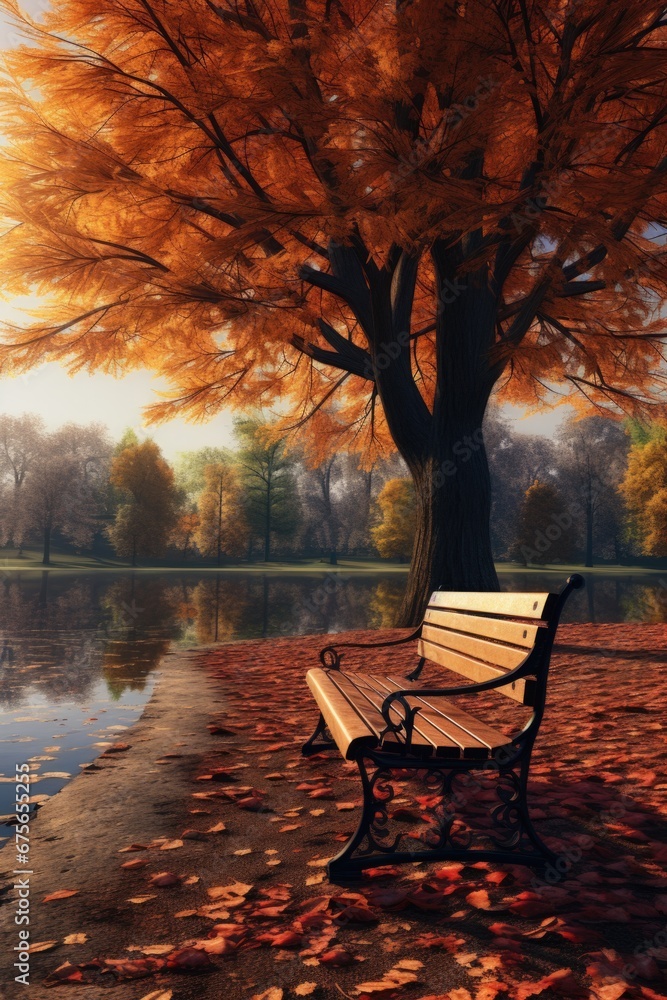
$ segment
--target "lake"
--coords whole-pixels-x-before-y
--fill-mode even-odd
[[[401,600],[406,578],[404,573],[329,572],[323,567],[322,573],[210,571],[155,571],[82,573],[7,572],[0,575],[0,838],[9,836],[6,821],[13,812],[15,763],[29,762],[33,777],[34,807],[54,793],[136,721],[151,693],[160,659],[169,648],[187,648],[242,639],[391,627]],[[582,622],[667,621],[667,576],[587,574],[587,589],[574,594],[564,620]],[[501,587],[508,590],[557,590],[563,580],[555,574],[502,572]]]

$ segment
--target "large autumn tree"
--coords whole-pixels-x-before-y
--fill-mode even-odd
[[[665,298],[664,220],[667,177],[667,18],[663,0],[398,0],[181,0],[60,0],[37,26],[23,19],[15,0],[1,0],[2,7],[22,20],[31,43],[8,57],[4,99],[10,122],[2,169],[5,231],[0,270],[6,291],[45,296],[37,323],[6,338],[5,369],[21,370],[51,357],[76,368],[150,367],[168,378],[174,391],[152,410],[157,419],[185,410],[204,418],[226,405],[276,407],[282,418],[277,435],[306,426],[315,450],[398,448],[415,482],[418,510],[414,552],[402,623],[417,619],[430,588],[497,589],[489,536],[490,484],[481,426],[489,396],[499,385],[513,401],[532,406],[554,387],[586,406],[634,408],[661,396],[659,303]]]

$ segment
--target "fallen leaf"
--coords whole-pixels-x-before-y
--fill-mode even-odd
[[[537,982],[523,982],[518,985],[514,994],[515,1000],[525,1000],[548,989],[569,997],[586,997],[589,993],[575,979],[570,969],[568,968],[554,971]]]
[[[238,905],[237,901],[240,899],[244,903],[244,898],[253,887],[252,885],[240,882],[236,882],[226,886],[220,886],[209,888],[207,891],[209,898],[216,901],[221,900],[227,905]]]
[[[134,979],[143,978],[153,974],[163,968],[165,964],[165,960],[161,958],[146,957],[138,959],[104,959],[102,964],[119,977],[125,979]]]
[[[171,887],[176,885],[180,885],[181,879],[173,873],[169,872],[161,872],[151,877],[149,881],[153,885],[157,887]]]
[[[326,965],[337,966],[346,966],[354,963],[354,958],[347,950],[340,948],[335,948],[327,951],[320,955],[319,960]]]
[[[63,943],[67,945],[82,944],[88,940],[88,936],[84,933],[73,933],[65,936]]]
[[[374,993],[391,991],[410,983],[416,982],[418,978],[416,972],[402,968],[397,965],[386,973],[382,980],[371,981],[360,984],[355,988],[357,996]],[[420,967],[422,963],[418,963]]]
[[[66,962],[48,975],[44,981],[46,985],[53,985],[65,982],[84,982],[83,974],[79,967],[68,962]]]
[[[167,958],[167,968],[182,971],[204,971],[212,968],[212,964],[208,954],[199,949],[191,948],[186,947],[171,953]]]
[[[294,991],[295,995],[300,996],[306,996],[310,995],[317,989],[318,985],[316,982],[305,982],[295,986]]]
[[[179,839],[175,839],[173,840],[169,840],[165,842],[160,846],[160,850],[170,850],[177,849],[183,847],[183,840]]]
[[[51,950],[57,946],[59,942],[55,939],[50,941],[45,941],[33,943],[28,947],[28,951],[30,954],[48,951]]]
[[[491,903],[487,889],[482,889],[469,893],[466,897],[466,901],[471,905],[478,909],[490,909]]]
[[[71,897],[78,894],[78,890],[70,890],[64,889],[62,890],[58,890],[44,897],[43,902],[53,901]]]
[[[155,894],[147,895],[135,897],[128,899],[128,902],[138,905],[142,904],[152,899],[157,898]]]
[[[141,1000],[172,1000],[173,994],[172,990],[158,990],[150,993],[139,999]]]

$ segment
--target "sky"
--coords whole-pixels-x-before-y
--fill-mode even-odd
[[[173,459],[181,452],[209,446],[223,447],[232,445],[232,411],[226,411],[205,423],[192,424],[178,418],[160,425],[146,426],[141,411],[149,404],[158,400],[157,392],[166,388],[166,383],[156,378],[149,372],[135,372],[119,379],[102,373],[68,375],[57,363],[52,362],[17,378],[0,378],[0,414],[20,415],[26,412],[40,415],[48,429],[54,429],[67,422],[88,423],[101,423],[107,426],[113,438],[118,438],[128,428],[134,429],[140,439],[151,436],[161,448],[167,458]],[[504,414],[512,423],[516,432],[551,436],[567,413],[567,408],[551,409],[547,407],[538,415],[527,416],[518,406],[504,406]],[[0,50],[21,42],[15,30],[0,15]],[[15,303],[0,301],[0,321],[17,321],[18,315]],[[24,6],[33,16],[48,8],[48,0],[24,0]]]

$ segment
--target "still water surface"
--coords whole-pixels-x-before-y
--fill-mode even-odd
[[[151,693],[159,661],[167,650],[241,639],[391,627],[407,580],[404,574],[326,573],[317,574],[157,572],[80,574],[6,573],[0,579],[0,838],[11,832],[3,823],[13,812],[15,764],[28,761],[35,777],[33,792],[37,802],[51,795],[110,744],[122,740],[124,731],[137,719]],[[588,575],[586,590],[573,595],[565,618],[570,621],[667,621],[667,577]],[[553,574],[502,573],[500,586],[507,590],[557,590],[562,580]]]

